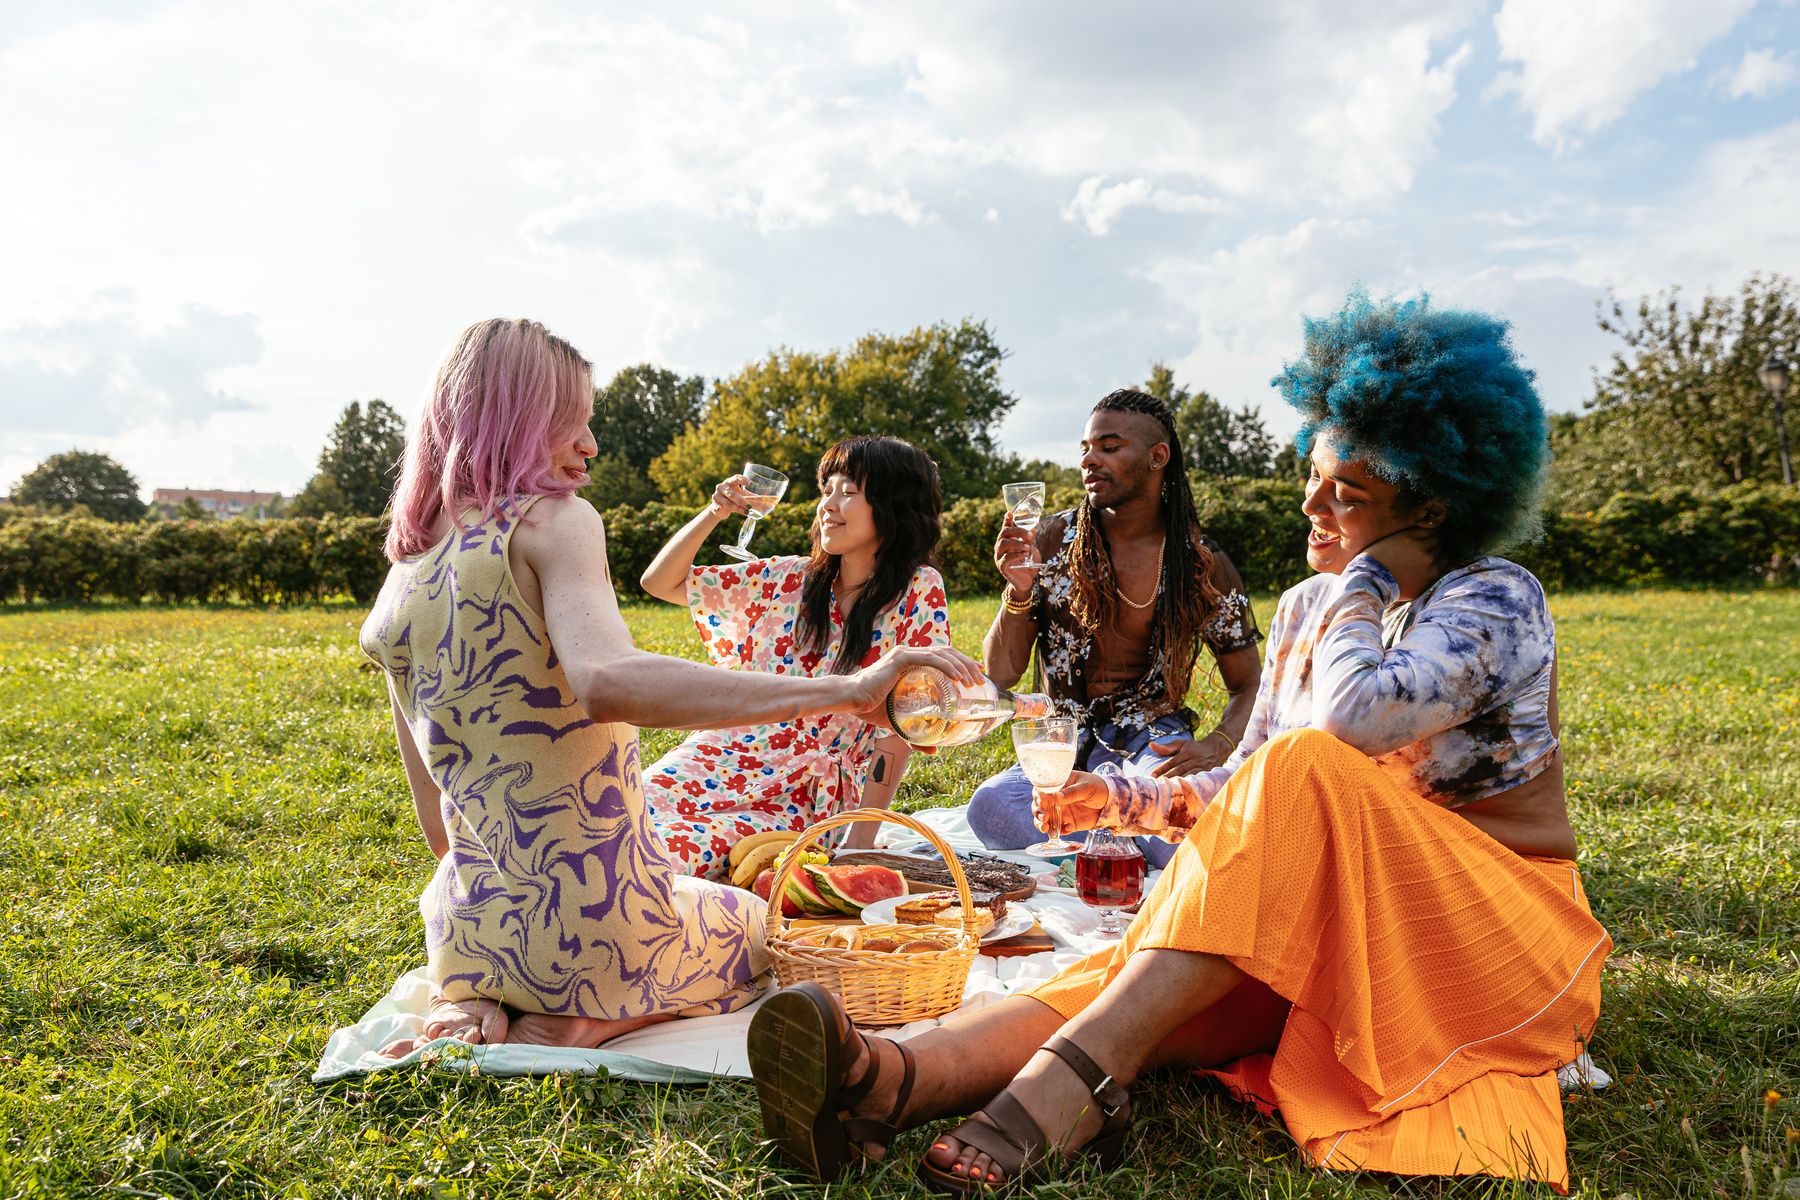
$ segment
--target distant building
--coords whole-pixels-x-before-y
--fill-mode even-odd
[[[192,497],[203,511],[218,520],[243,517],[260,518],[273,516],[282,497],[280,493],[265,493],[246,491],[201,490],[166,488],[156,488],[151,503],[161,511],[164,517],[173,517],[183,501]]]

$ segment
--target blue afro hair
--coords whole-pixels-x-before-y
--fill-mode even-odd
[[[1535,373],[1521,365],[1511,343],[1507,320],[1480,312],[1433,309],[1426,294],[1412,300],[1374,300],[1359,286],[1334,317],[1305,319],[1305,352],[1271,381],[1305,419],[1296,444],[1305,456],[1321,431],[1328,434],[1336,454],[1363,462],[1379,476],[1403,485],[1417,500],[1439,499],[1448,509],[1440,538],[1440,552],[1451,562],[1463,562],[1529,538],[1536,532],[1538,503],[1549,458],[1546,415],[1533,385]]]

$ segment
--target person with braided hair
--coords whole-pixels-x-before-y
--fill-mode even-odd
[[[1002,687],[1014,686],[1035,652],[1056,711],[1081,721],[1080,771],[1118,763],[1127,775],[1179,776],[1209,769],[1225,761],[1242,738],[1259,684],[1258,630],[1239,575],[1224,551],[1202,533],[1172,412],[1162,400],[1140,391],[1120,389],[1097,402],[1083,431],[1081,467],[1086,495],[1080,507],[1044,519],[1032,536],[1006,516],[993,556],[1008,586],[983,646],[987,672]],[[1017,764],[984,781],[970,799],[969,826],[990,849],[1018,849],[1043,839],[1031,818],[1032,787]],[[1229,698],[1216,728],[1195,739],[1195,715],[1185,702],[1202,643],[1213,655]],[[1144,837],[1138,842],[1152,866],[1164,866],[1175,850],[1166,840]],[[1034,558],[1047,564],[1041,573],[1026,564]]]

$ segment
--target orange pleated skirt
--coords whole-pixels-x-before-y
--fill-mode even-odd
[[[1422,799],[1353,748],[1322,732],[1301,729],[1261,748],[1217,795],[1174,858],[1118,947],[1091,956],[1030,993],[1069,1019],[1093,1002],[1137,949],[1167,948],[1220,954],[1292,1004],[1277,1050],[1211,1071],[1242,1097],[1279,1113],[1311,1162],[1323,1168],[1442,1175],[1486,1174],[1541,1181],[1567,1192],[1568,1173],[1557,1069],[1583,1050],[1599,1015],[1600,973],[1612,940],[1592,916],[1573,862],[1519,857],[1463,819]]]

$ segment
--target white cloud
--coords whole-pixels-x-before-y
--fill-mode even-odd
[[[1436,133],[1438,117],[1453,99],[1465,51],[1434,62],[1434,43],[1459,28],[1470,6],[1409,0],[1387,4],[1293,0],[1268,5],[1159,3],[1122,8],[1063,2],[877,4],[845,0],[861,59],[909,72],[908,89],[928,103],[971,161],[1006,161],[1052,177],[1184,177],[1226,194],[1373,198],[1405,190]]]
[[[1386,257],[1392,248],[1383,244],[1367,221],[1307,218],[1287,229],[1255,233],[1234,245],[1199,257],[1169,259],[1152,268],[1147,275],[1192,316],[1192,350],[1175,362],[1178,377],[1208,390],[1231,405],[1247,401],[1260,406],[1271,429],[1287,434],[1298,422],[1270,388],[1270,378],[1302,348],[1302,314],[1323,315],[1337,310],[1351,285],[1364,279],[1377,290],[1414,282],[1404,274],[1390,275],[1397,265]],[[1379,263],[1382,274],[1370,278],[1369,269]]]
[[[123,292],[90,298],[83,315],[52,323],[18,323],[0,330],[0,427],[12,433],[76,433],[132,429],[158,423],[186,426],[202,425],[214,414],[251,408],[250,403],[215,386],[212,376],[223,369],[256,363],[264,349],[253,316],[223,314],[200,305],[186,305],[161,321],[145,310],[134,294]]]
[[[1143,177],[1104,187],[1105,176],[1099,175],[1084,179],[1077,188],[1074,198],[1062,210],[1063,220],[1084,223],[1091,234],[1101,236],[1108,234],[1123,211],[1135,207],[1148,207],[1160,212],[1219,215],[1230,211],[1230,206],[1222,201],[1206,196],[1180,193],[1157,187]]]
[[[1800,193],[1800,119],[1769,130],[1713,143],[1696,161],[1690,182],[1666,205],[1624,211],[1618,227],[1608,235],[1583,239],[1571,254],[1558,255],[1530,272],[1533,277],[1569,278],[1596,288],[1613,287],[1628,296],[1652,292],[1678,284],[1691,293],[1734,289],[1751,270],[1800,278],[1800,229],[1793,220],[1794,196]]]
[[[1502,60],[1520,63],[1519,70],[1496,80],[1496,91],[1516,93],[1533,118],[1533,138],[1541,144],[1563,152],[1578,143],[1582,134],[1591,133],[1618,119],[1636,96],[1668,77],[1694,68],[1699,50],[1731,29],[1757,0],[1506,0],[1494,18]]]
[[[1741,99],[1747,96],[1764,97],[1784,89],[1791,84],[1800,72],[1788,56],[1777,56],[1773,50],[1765,49],[1747,50],[1735,68],[1723,74],[1718,82],[1733,99]]]
[[[146,480],[298,488],[343,403],[379,395],[408,414],[449,338],[470,321],[498,314],[535,316],[573,339],[606,372],[642,359],[719,375],[779,343],[817,348],[966,313],[990,320],[1011,354],[1005,382],[1023,398],[1005,432],[1022,453],[1063,452],[1091,400],[1164,358],[1235,403],[1272,397],[1266,381],[1299,346],[1301,312],[1329,311],[1356,279],[1515,309],[1560,378],[1580,376],[1594,288],[1695,281],[1792,261],[1786,133],[1704,158],[1687,125],[1664,121],[1633,175],[1574,151],[1551,163],[1458,93],[1469,90],[1490,6],[1473,0],[1155,0],[1110,8],[1061,0],[713,6],[705,0],[647,3],[299,0],[273,7],[200,0],[137,0],[106,15],[0,23],[0,154],[10,185],[0,191],[0,469],[96,439]],[[1567,150],[1691,59],[1750,3],[1598,0],[1599,11],[1507,0],[1495,25],[1539,137]],[[1736,68],[1747,94],[1773,94],[1772,58]],[[1713,181],[1672,201],[1653,186],[1692,173]],[[1749,132],[1760,109],[1724,109]]]

